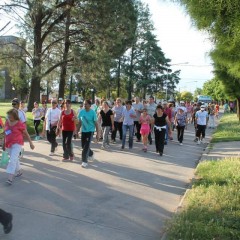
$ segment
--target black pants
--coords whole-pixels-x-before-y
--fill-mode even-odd
[[[148,136],[148,140],[150,144],[152,144],[152,140],[151,131],[150,132]],[[151,125],[150,124],[150,128],[151,130]]]
[[[50,130],[47,130],[47,139],[49,142],[50,144],[51,142],[51,152],[53,153],[55,152],[55,148],[59,145],[58,144],[56,141],[56,132],[55,134],[56,128],[54,128]]]
[[[136,125],[136,130],[137,130],[136,134],[137,140],[141,140],[141,133],[140,135],[141,123],[140,125],[139,121],[134,121],[134,128]]]
[[[41,120],[34,120],[34,127],[36,135],[37,136],[39,136],[39,132],[38,128],[40,124]]]
[[[0,223],[4,226],[6,226],[9,222],[10,218],[10,214],[1,209],[0,210]]]
[[[118,132],[119,130],[120,140],[122,140],[122,125],[123,123],[122,122],[118,122],[114,121],[114,130],[112,132],[111,138],[114,142],[116,139],[117,130]]]
[[[185,126],[178,126],[176,127],[177,131],[177,137],[179,142],[182,143],[183,139]]]
[[[206,125],[197,125],[197,131],[196,135],[200,140],[200,136],[202,136],[202,138],[205,138],[205,135]]]
[[[69,157],[73,157],[73,153],[71,145],[72,143],[73,131],[62,131],[62,136],[63,152],[63,157],[68,159]]]
[[[93,136],[93,132],[82,132],[82,150],[83,148],[82,155],[82,162],[87,162],[88,156],[90,156],[90,158],[93,154],[93,152],[90,148],[90,144]]]
[[[156,151],[160,153],[163,153],[164,147],[164,143],[165,139],[166,129],[161,129],[161,131],[158,130],[154,128],[155,137],[155,141]]]

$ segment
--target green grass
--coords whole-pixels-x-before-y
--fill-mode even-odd
[[[11,103],[11,101],[7,102],[0,102],[0,115],[2,118],[5,123],[6,112],[10,109],[12,108]],[[33,123],[32,113],[31,112],[27,112],[26,114],[27,120],[27,128],[30,135],[34,135],[35,133]],[[79,104],[72,104],[73,109],[76,111],[78,110]],[[41,133],[42,129],[43,124],[42,121],[39,129]],[[52,104],[48,104],[48,107],[52,106],[50,105]],[[40,106],[41,108],[41,105]]]
[[[234,159],[227,159],[220,161],[206,161],[198,165],[196,175],[197,173],[197,180],[193,183],[193,187],[188,193],[184,202],[184,210],[174,216],[172,220],[169,222],[168,229],[168,239],[173,240],[179,239],[190,240],[196,239],[203,240],[214,239],[221,240],[240,239],[240,161],[239,157]]]
[[[236,114],[224,114],[222,118],[221,119],[216,131],[213,135],[212,138],[212,142],[219,142],[236,141],[240,141],[240,124]]]

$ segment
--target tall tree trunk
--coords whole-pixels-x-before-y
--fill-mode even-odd
[[[58,94],[60,98],[64,98],[65,87],[66,83],[67,69],[67,62],[70,45],[69,32],[71,16],[70,10],[71,12],[71,8],[69,8],[67,14],[66,18],[65,35],[64,51],[63,54],[63,62],[64,62],[61,66],[60,80],[59,85],[59,92]]]
[[[237,115],[240,123],[240,97],[238,97],[237,100]]]
[[[120,97],[120,82],[121,68],[121,58],[120,56],[118,62],[118,66],[117,81],[117,97]]]
[[[131,100],[132,98],[132,84],[133,72],[133,68],[134,52],[134,46],[133,46],[131,51],[131,55],[130,70],[129,75],[128,90],[128,100]]]
[[[28,111],[32,111],[34,104],[35,101],[40,101],[40,89],[41,75],[42,49],[42,35],[41,16],[42,14],[41,7],[36,15],[36,22],[34,28],[34,52],[33,65],[33,69],[31,81],[30,86],[30,91],[28,103]]]

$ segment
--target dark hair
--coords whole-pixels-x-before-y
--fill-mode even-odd
[[[108,107],[109,105],[107,101],[103,101],[104,102],[101,104],[106,104]]]
[[[92,105],[92,104],[91,100],[87,99],[86,98],[85,102],[90,105]]]
[[[7,115],[9,115],[14,116],[12,117],[16,120],[21,120],[19,118],[18,111],[17,110],[13,108],[14,109],[9,109],[11,110],[7,111]]]
[[[127,104],[132,105],[132,101],[130,100],[129,100],[125,102],[126,106]]]
[[[35,104],[39,104],[36,100],[34,103]]]
[[[163,107],[161,105],[157,105],[156,109],[160,109],[163,110]]]

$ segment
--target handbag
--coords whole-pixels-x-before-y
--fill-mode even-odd
[[[8,164],[9,160],[9,156],[7,151],[2,151],[1,161],[0,162],[0,166],[4,166]]]

